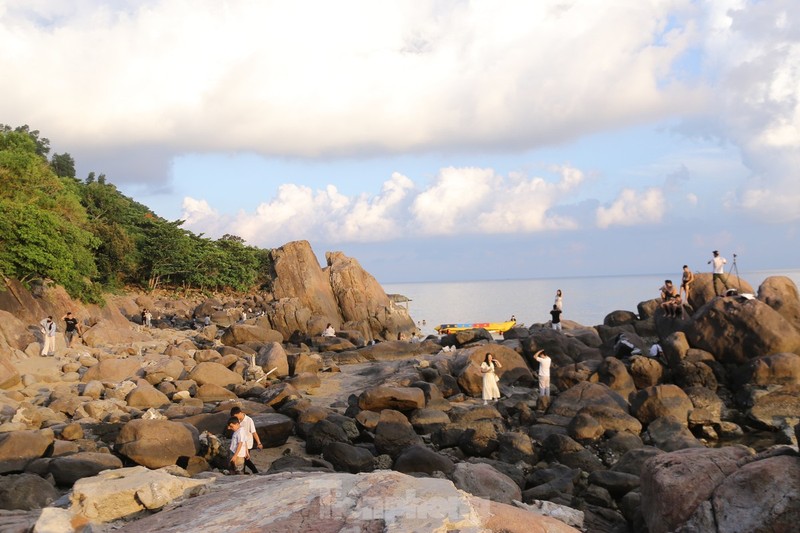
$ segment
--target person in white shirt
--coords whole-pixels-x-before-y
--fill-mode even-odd
[[[550,376],[551,358],[542,350],[540,350],[534,354],[534,358],[539,364],[538,376],[539,386],[539,396],[550,398]]]
[[[719,255],[719,251],[715,250],[712,252],[713,258],[707,264],[712,264],[713,274],[713,286],[716,296],[720,296],[717,287],[717,280],[721,281],[726,291],[730,288],[727,282],[726,276],[724,274],[724,266],[727,262],[727,260]]]
[[[57,327],[51,316],[49,316],[40,322],[43,335],[43,347],[40,356],[53,355],[55,348],[55,344],[57,329]]]
[[[247,435],[238,418],[233,417],[229,418],[227,428],[233,432],[230,446],[230,450],[232,454],[230,461],[231,466],[230,471],[233,474],[243,474],[245,462],[249,457],[249,453],[247,449],[246,442]]]
[[[328,322],[326,329],[323,331],[322,336],[325,337],[334,337],[336,336],[334,327],[329,323]]]
[[[244,468],[249,468],[253,474],[258,474],[258,470],[252,461],[249,453],[254,447],[254,441],[258,449],[262,449],[263,447],[252,418],[245,414],[239,405],[231,408],[230,415],[231,417],[235,417],[240,422],[241,426],[245,431],[246,437],[246,449],[248,450],[248,454],[244,462]]]

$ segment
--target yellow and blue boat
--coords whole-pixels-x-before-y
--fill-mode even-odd
[[[442,324],[433,328],[440,334],[449,334],[472,329],[484,329],[490,332],[499,333],[505,332],[517,325],[517,321],[507,321],[503,322],[479,323],[464,323]]]

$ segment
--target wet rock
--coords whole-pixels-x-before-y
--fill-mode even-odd
[[[361,447],[357,447],[345,442],[330,442],[323,450],[323,458],[332,464],[334,468],[338,471],[353,473],[366,472],[372,471],[374,467],[374,456],[366,449]]]
[[[330,421],[323,419],[313,425],[306,438],[306,452],[310,454],[320,454],[330,443],[337,442],[349,443],[349,439],[341,427]]]
[[[410,446],[423,444],[421,440],[408,420],[401,412],[390,409],[384,409],[380,414],[380,418],[375,429],[375,446],[379,453],[388,455],[395,459],[399,456],[401,452]]]
[[[503,503],[511,503],[515,500],[520,500],[522,496],[519,486],[512,479],[486,464],[458,463],[451,477],[456,487],[476,496]]]
[[[0,509],[11,510],[24,510],[39,509],[48,505],[59,497],[59,493],[52,484],[38,475],[25,473],[21,474],[13,474],[0,476]]]
[[[415,445],[409,447],[401,452],[394,463],[393,469],[405,473],[410,473],[419,472],[432,475],[436,472],[441,472],[448,476],[453,473],[455,466],[451,459],[424,446]]]

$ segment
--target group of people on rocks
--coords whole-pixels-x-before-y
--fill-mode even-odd
[[[664,311],[666,316],[672,318],[677,318],[679,313],[683,314],[683,305],[689,301],[690,287],[694,280],[694,275],[687,265],[683,265],[682,270],[682,275],[680,288],[676,289],[671,279],[665,280],[664,284],[660,289],[661,297],[662,301],[660,306]],[[716,296],[720,296],[720,292],[717,287],[720,282],[726,293],[730,288],[724,270],[727,260],[721,256],[718,250],[712,251],[712,259],[708,261],[708,265],[712,265],[713,285],[714,291]]]

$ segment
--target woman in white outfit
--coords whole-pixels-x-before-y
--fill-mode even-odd
[[[482,396],[485,404],[490,400],[499,400],[500,394],[497,384],[499,378],[495,372],[495,368],[502,368],[500,362],[494,359],[491,353],[487,353],[484,362],[482,362],[480,368],[483,375],[482,388]]]
[[[562,298],[562,292],[559,288],[556,293],[556,295],[554,303],[557,308],[559,311],[563,311],[562,306],[563,301]]]

